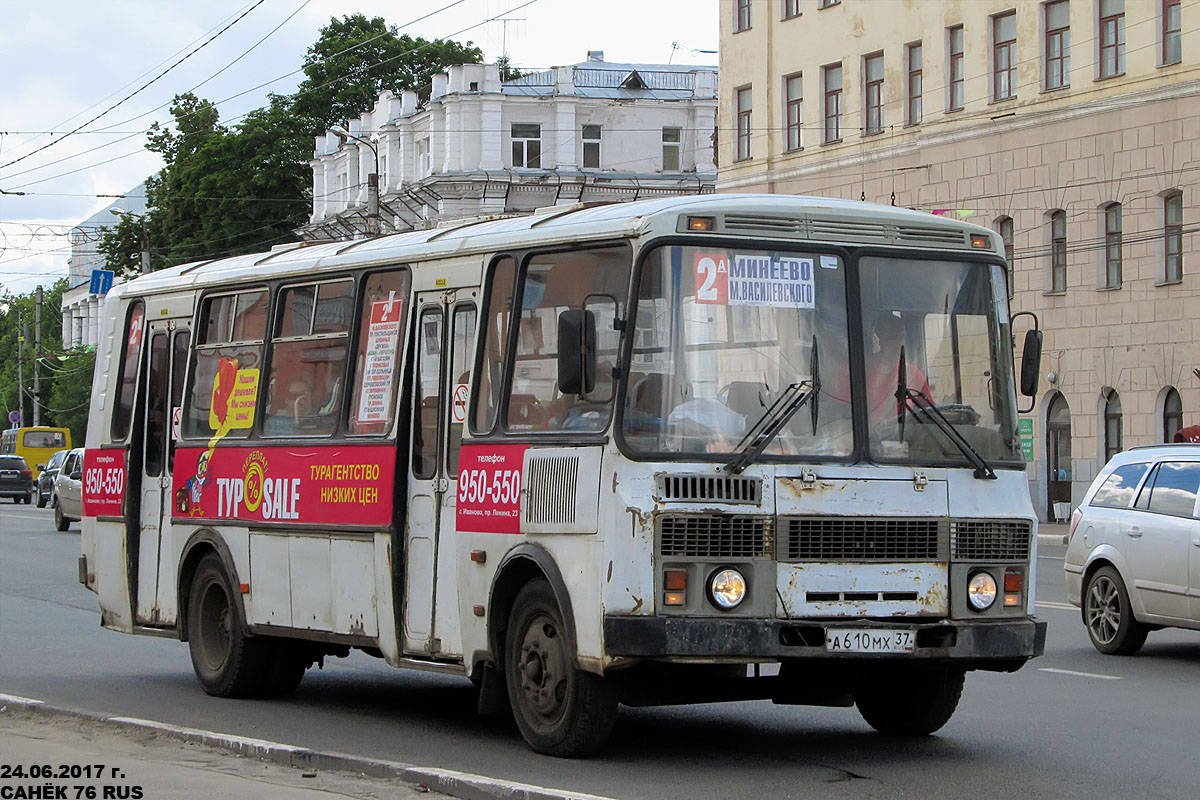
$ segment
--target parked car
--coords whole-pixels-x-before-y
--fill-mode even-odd
[[[62,463],[69,451],[65,449],[53,454],[47,463],[38,465],[40,471],[37,481],[37,495],[36,504],[38,508],[44,508],[54,495],[54,482]]]
[[[14,455],[0,455],[0,497],[8,497],[13,499],[14,503],[29,503],[34,492],[32,472],[22,457]]]
[[[84,448],[77,448],[69,451],[62,464],[55,480],[55,492],[54,513],[56,530],[67,531],[71,522],[80,520],[82,516],[81,503],[81,482],[84,452]]]
[[[1168,626],[1200,630],[1200,515],[1197,511],[1197,498],[1200,493],[1200,444],[1174,444],[1135,448],[1115,455],[1096,477],[1072,519],[1064,565],[1068,599],[1082,610],[1083,621],[1093,644],[1102,653],[1128,655],[1140,650],[1149,632]]]

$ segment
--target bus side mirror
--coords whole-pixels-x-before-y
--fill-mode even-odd
[[[596,361],[596,325],[594,312],[579,309],[567,309],[558,316],[558,376],[559,392],[568,395],[581,395],[593,391],[595,383]]]
[[[1042,331],[1034,329],[1026,331],[1024,339],[1020,378],[1020,386],[1022,395],[1029,397],[1036,396],[1038,389],[1042,344]]]

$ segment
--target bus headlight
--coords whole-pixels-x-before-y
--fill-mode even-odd
[[[709,596],[714,605],[723,610],[733,610],[744,600],[747,589],[747,583],[745,578],[739,570],[731,568],[725,568],[715,572],[709,580]]]
[[[978,571],[971,576],[968,583],[967,592],[968,601],[971,608],[976,611],[985,611],[993,605],[997,596],[997,583],[993,576],[985,571]]]

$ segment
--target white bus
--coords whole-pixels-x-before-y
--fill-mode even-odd
[[[1036,527],[1020,444],[1006,270],[999,236],[983,228],[907,210],[833,200],[785,196],[713,195],[591,207],[561,206],[519,218],[481,220],[375,239],[300,246],[167,268],[114,288],[106,300],[87,439],[81,581],[97,594],[106,628],[186,640],[200,686],[211,695],[242,697],[286,694],[313,663],[358,649],[398,666],[463,675],[479,685],[481,712],[511,711],[532,749],[561,757],[592,753],[605,743],[619,706],[739,699],[852,707],[880,732],[923,735],[942,726],[955,710],[967,670],[1013,671],[1044,650],[1045,624],[1033,619]],[[1024,394],[1036,391],[1037,346],[1021,367]]]

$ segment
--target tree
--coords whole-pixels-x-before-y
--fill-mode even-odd
[[[369,19],[361,13],[334,18],[321,30],[319,39],[308,50],[303,67],[306,76],[295,97],[294,112],[305,120],[310,135],[318,135],[334,124],[343,123],[371,109],[385,88],[399,94],[403,90],[416,90],[422,103],[428,101],[433,76],[454,65],[482,62],[483,52],[469,41],[465,44],[400,35],[380,17]]]

